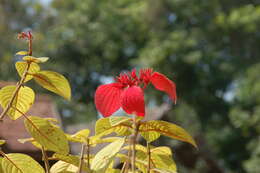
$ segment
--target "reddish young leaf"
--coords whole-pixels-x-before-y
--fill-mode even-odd
[[[177,97],[176,90],[176,86],[174,82],[169,79],[164,75],[160,73],[156,72],[154,72],[151,77],[151,82],[154,86],[157,89],[161,91],[163,91],[167,93],[176,105]]]
[[[111,116],[112,114],[118,110],[121,106],[121,95],[123,91],[120,84],[116,83],[111,83],[113,84],[108,84],[99,86],[96,91],[95,96],[95,104],[98,111],[105,117]]]
[[[123,92],[122,97],[122,106],[123,110],[129,114],[137,113],[135,114],[139,116],[144,116],[145,114],[145,107],[144,98],[144,94],[141,88],[137,86],[133,86],[128,88]]]

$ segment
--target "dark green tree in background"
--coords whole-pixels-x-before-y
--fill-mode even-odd
[[[200,150],[195,151],[183,144],[177,146],[169,141],[165,144],[175,146],[176,151],[175,158],[182,164],[178,172],[225,172],[232,173],[239,172],[258,173],[260,160],[260,61],[259,57],[260,53],[260,0],[232,0],[228,1],[220,0],[159,0],[116,0],[112,1],[102,0],[97,1],[89,0],[82,1],[68,0],[53,0],[50,5],[35,3],[28,1],[18,1],[14,3],[7,1],[1,1],[0,30],[2,34],[0,42],[1,67],[0,72],[1,78],[8,79],[10,74],[6,73],[5,64],[10,62],[14,57],[7,52],[14,52],[15,46],[13,37],[14,33],[28,27],[36,31],[35,46],[47,51],[37,54],[48,54],[52,59],[51,67],[63,73],[69,77],[73,89],[74,103],[60,103],[64,114],[72,122],[87,119],[83,117],[94,117],[96,113],[93,104],[93,97],[96,87],[102,82],[111,80],[109,76],[114,76],[123,70],[128,70],[134,67],[139,68],[150,67],[167,75],[176,82],[179,96],[178,104],[165,114],[164,118],[182,124],[197,136]],[[150,95],[158,106],[162,102],[157,95],[162,93],[150,91]],[[162,137],[162,141],[168,140]]]

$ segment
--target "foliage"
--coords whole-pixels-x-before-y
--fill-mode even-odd
[[[115,158],[119,158],[123,164],[121,172],[151,172],[155,173],[162,172],[169,172],[176,173],[177,169],[170,148],[166,147],[154,147],[149,144],[161,135],[189,143],[196,147],[197,146],[194,140],[183,128],[171,123],[157,120],[145,121],[143,118],[145,111],[140,118],[135,106],[138,99],[130,100],[135,94],[130,92],[126,95],[129,102],[124,103],[124,106],[132,109],[132,118],[124,116],[103,118],[97,121],[96,126],[96,136],[89,136],[91,130],[87,129],[80,130],[74,134],[67,134],[63,132],[57,124],[58,120],[50,118],[43,118],[36,116],[28,116],[27,112],[34,102],[35,95],[34,91],[30,87],[26,86],[28,81],[33,79],[38,84],[44,88],[70,100],[71,94],[70,84],[64,76],[56,72],[50,71],[42,71],[40,67],[40,63],[45,63],[50,58],[44,57],[37,58],[32,55],[32,35],[30,31],[19,34],[17,38],[24,39],[28,42],[28,51],[21,51],[16,54],[22,56],[20,61],[16,62],[16,69],[20,77],[20,81],[15,85],[9,85],[0,89],[0,101],[3,111],[0,116],[0,123],[4,123],[4,117],[7,116],[15,121],[22,116],[24,119],[24,125],[31,138],[23,139],[19,139],[20,143],[30,142],[42,151],[42,156],[45,165],[45,169],[28,155],[18,153],[6,154],[0,149],[0,172],[9,173],[30,173],[34,172],[45,173],[82,173],[83,171],[96,173],[101,172],[111,173],[120,171],[114,168],[114,162]],[[173,95],[173,100],[176,100],[175,86],[173,82],[163,75],[157,72],[151,73],[148,69],[149,73],[141,73],[141,77],[139,82],[143,80],[146,85],[149,83],[148,78],[151,74],[151,80],[155,87],[166,92]],[[69,141],[82,144],[82,150],[80,155],[71,155],[69,149]],[[103,143],[111,143],[93,155],[90,153],[90,148]],[[147,147],[137,144],[137,137],[139,133],[147,140]],[[113,104],[100,101],[99,106],[113,106]],[[50,168],[49,163],[50,159],[58,161]],[[104,137],[112,133],[117,133],[118,137]],[[48,151],[54,152],[53,156],[49,158],[46,153]],[[0,140],[0,145],[4,145],[9,141]],[[135,73],[132,72],[132,77],[137,77]],[[120,80],[126,79],[124,75]],[[126,154],[123,150],[128,150]],[[128,79],[129,82],[133,79]]]
[[[59,104],[64,108],[60,110],[61,115],[71,115],[65,116],[65,124],[85,121],[94,114],[95,110],[92,102],[95,89],[99,84],[104,84],[109,79],[123,69],[142,68],[152,67],[173,79],[177,84],[180,97],[177,107],[164,114],[164,119],[181,124],[197,138],[204,146],[195,154],[182,144],[177,147],[174,142],[169,142],[168,138],[161,137],[159,142],[175,147],[175,159],[181,172],[251,172],[258,169],[259,157],[258,151],[259,135],[258,124],[259,96],[259,46],[260,42],[259,25],[259,0],[244,1],[240,0],[232,0],[228,1],[220,0],[207,1],[203,0],[194,1],[184,0],[116,0],[112,2],[103,0],[95,1],[53,0],[48,7],[32,0],[20,1],[1,1],[0,20],[1,27],[0,54],[1,59],[0,70],[1,79],[15,79],[15,68],[9,68],[9,64],[18,58],[9,53],[21,48],[20,44],[15,43],[14,33],[29,27],[34,29],[36,35],[34,51],[41,55],[49,55],[53,61],[44,66],[63,73],[70,81],[74,98],[70,104],[59,100]],[[162,103],[161,99],[168,100],[168,97],[157,97],[161,93],[152,91],[148,87],[146,91],[149,100],[148,105],[158,105]],[[184,156],[189,155],[189,160]]]

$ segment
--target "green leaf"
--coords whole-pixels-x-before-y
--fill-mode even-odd
[[[28,55],[28,51],[20,51],[15,54],[17,55],[22,55],[23,56]]]
[[[123,146],[125,142],[125,138],[121,138],[114,142],[113,142],[102,149],[96,154],[91,164],[91,170],[98,171],[100,171],[106,169],[106,168],[114,158],[119,151],[120,151]]]
[[[80,163],[80,159],[79,156],[72,155],[68,154],[70,155],[64,155],[56,153],[52,156],[52,159],[59,160],[61,160],[62,161],[78,167],[79,163]],[[85,161],[83,165],[83,170],[89,172],[86,165],[87,165],[86,160],[88,158],[84,156]],[[90,162],[92,159],[92,155],[90,155]]]
[[[151,171],[155,171],[157,173],[177,173],[177,171],[173,170],[167,170],[156,168],[152,168]]]
[[[2,161],[2,168],[4,173],[41,173],[45,173],[44,169],[41,167],[39,163],[34,160],[29,156],[24,154],[16,153],[12,153],[14,154],[6,154],[6,156]]]
[[[29,142],[35,146],[37,148],[42,149],[42,147],[37,141],[36,142],[34,138],[23,138],[21,139],[17,139],[17,141],[23,144],[27,142]]]
[[[101,138],[103,139],[99,138],[91,137],[90,140],[90,145],[94,145],[104,143],[110,143],[115,141],[119,139],[121,139],[121,137],[111,137]]]
[[[24,56],[23,59],[24,61],[31,62],[39,63],[43,63],[47,61],[48,61],[49,58],[47,57],[42,57],[38,58],[31,56]]]
[[[82,130],[81,130],[76,133],[72,135],[66,134],[68,140],[72,142],[75,142],[84,143],[88,137],[90,133],[90,130],[88,129],[84,129]]]
[[[115,126],[121,124],[121,123],[129,121],[129,123],[132,119],[128,117],[122,116],[113,116],[109,117],[109,119],[111,126]]]
[[[151,160],[154,167],[160,169],[168,171],[168,172],[175,173],[177,170],[175,162],[173,160],[171,155],[168,155],[164,153],[163,154],[159,153],[160,154],[156,153],[154,153],[151,149]]]
[[[71,96],[71,89],[69,83],[66,78],[62,75],[56,72],[50,71],[41,71],[39,72],[34,74],[33,76],[35,81],[44,88],[57,94],[63,97],[68,100],[70,100]]]
[[[2,163],[3,157],[0,157],[0,173],[4,173],[2,167]]]
[[[69,150],[68,140],[67,140],[66,136],[62,130],[57,126],[52,124],[47,120],[39,117],[34,116],[30,116],[24,121],[26,129],[36,141],[48,150],[56,152],[62,154],[68,154]]]
[[[101,118],[96,122],[95,131],[96,135],[99,136],[104,136],[114,132],[118,134],[118,135],[127,136],[131,134],[131,129],[130,131],[131,127],[132,129],[131,124],[130,124],[126,122],[118,124],[114,126],[113,127],[110,123],[110,119],[108,118]]]
[[[16,62],[15,66],[18,73],[21,78],[24,73],[26,69],[27,69],[29,64],[26,62]],[[33,62],[31,63],[30,64],[30,68],[29,66],[28,72],[29,74],[33,74],[39,71],[40,71],[40,66],[37,64]],[[34,77],[31,75],[27,75],[24,81],[25,82],[26,82],[32,79]]]
[[[80,161],[80,160],[79,156],[71,155],[70,154],[66,155],[56,153],[54,154],[53,154],[52,158],[55,159],[57,159],[63,161],[67,163],[74,164],[72,165],[78,166]]]
[[[162,147],[158,147],[151,149],[151,153],[159,155],[163,155],[172,156],[172,152],[170,148],[165,146],[160,146]]]
[[[68,171],[72,165],[72,164],[67,163],[63,161],[59,161],[57,162],[51,167],[50,172],[51,173],[74,173],[76,172]],[[76,170],[79,168],[73,165],[73,166],[77,168],[75,168]]]
[[[0,140],[0,146],[6,143],[6,141],[4,140]]]
[[[122,171],[119,169],[107,168],[109,169],[106,169],[105,173],[120,173]]]
[[[19,89],[18,93],[14,99],[13,103],[12,103],[11,107],[7,113],[7,114],[11,119],[15,120],[19,118],[22,114],[23,113],[25,114],[30,108],[31,106],[34,102],[35,96],[34,92],[31,88],[24,86],[23,86]],[[16,88],[16,86],[15,85],[11,85],[9,86],[3,87],[0,91],[0,102],[1,106],[5,109],[8,105],[10,102],[14,92],[15,92]]]
[[[191,144],[195,147],[197,148],[197,146],[193,138],[182,128],[181,127],[171,123],[164,121],[156,120],[154,120],[150,121],[141,123],[140,128],[139,126],[139,131],[144,138],[148,141],[153,141],[154,138],[155,140],[156,134],[154,132],[158,133],[162,135],[168,136],[168,137],[182,141],[187,142]],[[151,133],[154,133],[154,134],[151,135]],[[148,136],[147,134],[148,132]]]

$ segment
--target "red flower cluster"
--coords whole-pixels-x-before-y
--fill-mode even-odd
[[[25,39],[32,40],[33,37],[31,31],[26,32],[28,33],[24,32],[19,33],[17,38],[20,39]]]
[[[177,99],[175,83],[162,74],[157,72],[155,72],[151,69],[141,69],[139,73],[139,78],[137,75],[135,69],[130,72],[121,74],[116,78],[116,82],[114,83],[102,85],[97,88],[95,95],[95,104],[98,111],[105,117],[111,116],[115,112],[121,107],[126,113],[131,114],[135,114],[138,116],[145,116],[144,90],[148,84],[152,83],[155,88],[159,90],[167,93],[175,104]]]

